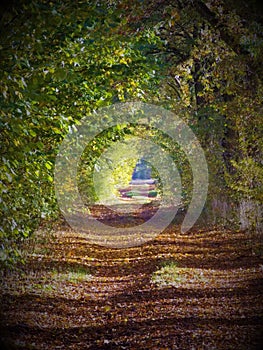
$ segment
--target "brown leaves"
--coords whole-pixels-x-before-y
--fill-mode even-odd
[[[39,232],[35,239],[34,252],[27,247],[29,254],[28,261],[23,273],[16,272],[5,277],[2,290],[3,322],[12,340],[29,348],[33,343],[37,349],[56,349],[60,348],[75,349],[143,349],[249,349],[260,342],[260,333],[263,307],[260,295],[262,286],[262,260],[253,254],[251,238],[243,233],[234,232],[206,231],[191,232],[182,236],[174,226],[154,241],[143,246],[126,249],[108,249],[91,245],[77,233],[67,230],[59,230],[53,234],[53,238],[45,241]]]

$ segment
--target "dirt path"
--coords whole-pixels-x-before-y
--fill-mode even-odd
[[[263,310],[262,293],[263,261],[258,252],[258,242],[247,234],[222,231],[200,231],[181,235],[176,227],[171,227],[162,235],[145,245],[127,249],[109,249],[92,245],[79,235],[65,227],[59,229],[47,239],[44,232],[40,231],[28,247],[27,263],[21,273],[11,273],[3,279],[1,293],[3,336],[10,349],[156,349],[208,349],[230,349],[241,350],[260,349],[262,333]],[[166,274],[165,266],[173,270],[174,275]]]

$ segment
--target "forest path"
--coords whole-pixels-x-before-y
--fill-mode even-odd
[[[262,289],[263,261],[259,253],[260,240],[246,233],[214,230],[206,231],[194,231],[181,235],[177,226],[171,226],[156,239],[141,246],[124,249],[112,249],[92,245],[77,233],[65,226],[60,226],[47,238],[45,230],[40,230],[26,247],[27,251],[27,262],[21,273],[13,272],[4,277],[1,290],[2,322],[3,336],[12,349],[171,349],[189,350],[194,349],[232,349],[241,350],[260,349],[262,333],[263,315]]]

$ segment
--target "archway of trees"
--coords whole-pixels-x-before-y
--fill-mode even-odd
[[[262,83],[263,32],[262,1],[251,0],[10,0],[0,4],[0,105],[0,214],[0,258],[1,296],[0,337],[1,349],[181,349],[233,349],[262,349],[262,268],[263,160]],[[183,229],[183,224],[192,207],[193,198],[203,198],[209,182],[207,197],[200,218],[190,230]],[[149,106],[156,111],[156,124],[144,113],[146,109],[133,110],[134,105]],[[131,106],[129,117],[116,124],[119,110],[114,107]],[[73,207],[61,208],[59,190]],[[169,216],[175,198],[178,211],[175,217]],[[210,181],[199,181],[199,193],[195,187],[199,173]],[[200,159],[206,159],[209,172],[204,171]],[[98,133],[83,146],[86,135]],[[66,165],[58,176],[57,163]],[[186,145],[187,133],[195,140]],[[149,167],[141,168],[142,158]],[[102,113],[103,108],[115,113]],[[139,124],[136,113],[142,117]],[[175,128],[177,139],[172,138]],[[88,213],[92,216],[87,225]],[[157,153],[158,157],[146,158]],[[201,157],[196,157],[201,148]]]
[[[260,229],[262,209],[262,127],[262,18],[260,5],[255,1],[183,1],[93,1],[56,1],[16,1],[3,5],[1,21],[1,183],[1,238],[3,249],[1,257],[4,264],[12,264],[16,242],[28,236],[37,226],[41,219],[49,220],[59,216],[53,185],[53,173],[55,158],[60,144],[67,133],[72,132],[82,117],[101,107],[124,101],[141,101],[162,106],[174,112],[188,124],[196,134],[206,153],[209,168],[210,184],[207,204],[205,209],[207,221],[213,224],[221,222],[247,229]],[[96,138],[87,151],[89,162],[85,169],[89,172],[104,148],[128,135],[149,134],[176,158],[179,146],[153,131],[136,129],[132,126],[118,126]],[[186,198],[191,195],[191,174],[186,171],[187,161],[180,156],[181,172],[186,174],[183,185]]]

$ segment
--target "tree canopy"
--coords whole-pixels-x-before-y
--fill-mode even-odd
[[[174,1],[162,0],[136,1],[132,2],[125,0],[52,1],[38,0],[30,2],[19,0],[2,5],[1,36],[1,168],[0,182],[1,200],[1,240],[3,248],[1,260],[8,265],[18,253],[16,242],[27,236],[37,227],[39,220],[57,217],[58,212],[53,185],[53,174],[55,158],[60,144],[67,133],[74,131],[82,117],[101,107],[124,101],[142,101],[160,105],[174,112],[189,124],[198,137],[206,153],[209,167],[210,185],[208,205],[216,198],[224,199],[231,203],[253,203],[253,211],[262,205],[263,189],[262,152],[263,148],[262,97],[262,70],[263,36],[262,6],[258,2],[213,0],[206,2],[200,0]],[[114,127],[96,139],[88,146],[85,171],[91,172],[103,149],[111,143],[139,132],[132,126]],[[191,174],[187,161],[182,154],[177,161],[183,180],[183,190],[186,194],[186,200],[191,194]],[[178,157],[178,145],[153,130],[145,130],[142,135],[148,135],[167,148],[174,158]]]

